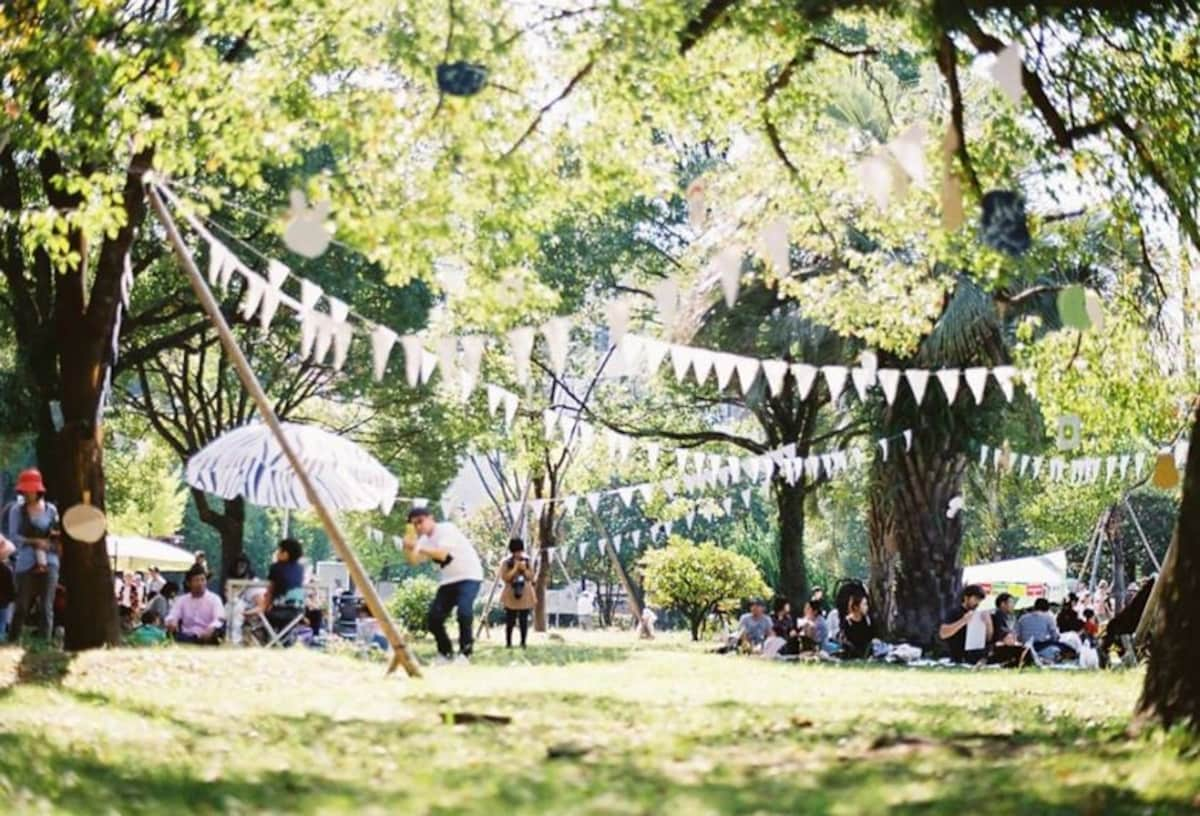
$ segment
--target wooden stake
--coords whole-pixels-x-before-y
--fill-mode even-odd
[[[400,664],[412,678],[421,676],[419,664],[407,649],[404,640],[387,611],[362,565],[348,545],[332,514],[315,490],[307,471],[283,432],[282,427],[267,397],[239,346],[216,301],[199,271],[193,258],[161,198],[153,181],[148,181],[146,188],[151,205],[162,224],[201,305],[216,329],[225,351],[261,415],[299,479],[310,504],[317,514],[336,552],[346,565],[356,585],[361,589],[368,607],[381,626],[393,650],[393,656],[386,673],[391,674]]]

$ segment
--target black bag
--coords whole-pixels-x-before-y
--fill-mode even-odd
[[[6,561],[0,561],[0,609],[13,602],[16,598],[16,586],[15,577],[12,569]]]

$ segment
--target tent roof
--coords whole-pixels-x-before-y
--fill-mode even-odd
[[[173,545],[158,540],[134,536],[118,536],[110,534],[107,537],[107,551],[110,559],[114,560],[114,568],[122,570],[144,570],[156,565],[162,571],[175,572],[189,569],[195,561],[194,554]]]
[[[1044,584],[1048,586],[1065,586],[1067,578],[1067,566],[1065,550],[1056,550],[1042,555],[1025,557],[963,567],[963,583],[1027,583]]]

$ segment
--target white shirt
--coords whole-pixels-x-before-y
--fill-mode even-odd
[[[968,651],[985,649],[987,645],[986,614],[977,608],[972,615],[966,626],[964,649]]]
[[[453,557],[449,564],[441,568],[441,577],[438,585],[445,585],[467,580],[483,581],[482,565],[476,550],[456,525],[450,522],[437,522],[432,535],[420,537],[417,542],[418,550],[429,548],[437,548],[445,550]]]
[[[586,593],[580,595],[577,601],[577,615],[590,615],[594,613],[593,599],[590,594]]]

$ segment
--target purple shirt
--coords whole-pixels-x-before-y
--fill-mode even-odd
[[[202,597],[196,598],[190,592],[178,597],[166,618],[165,624],[178,623],[180,632],[186,635],[207,636],[224,621],[224,608],[218,596],[207,589]]]

